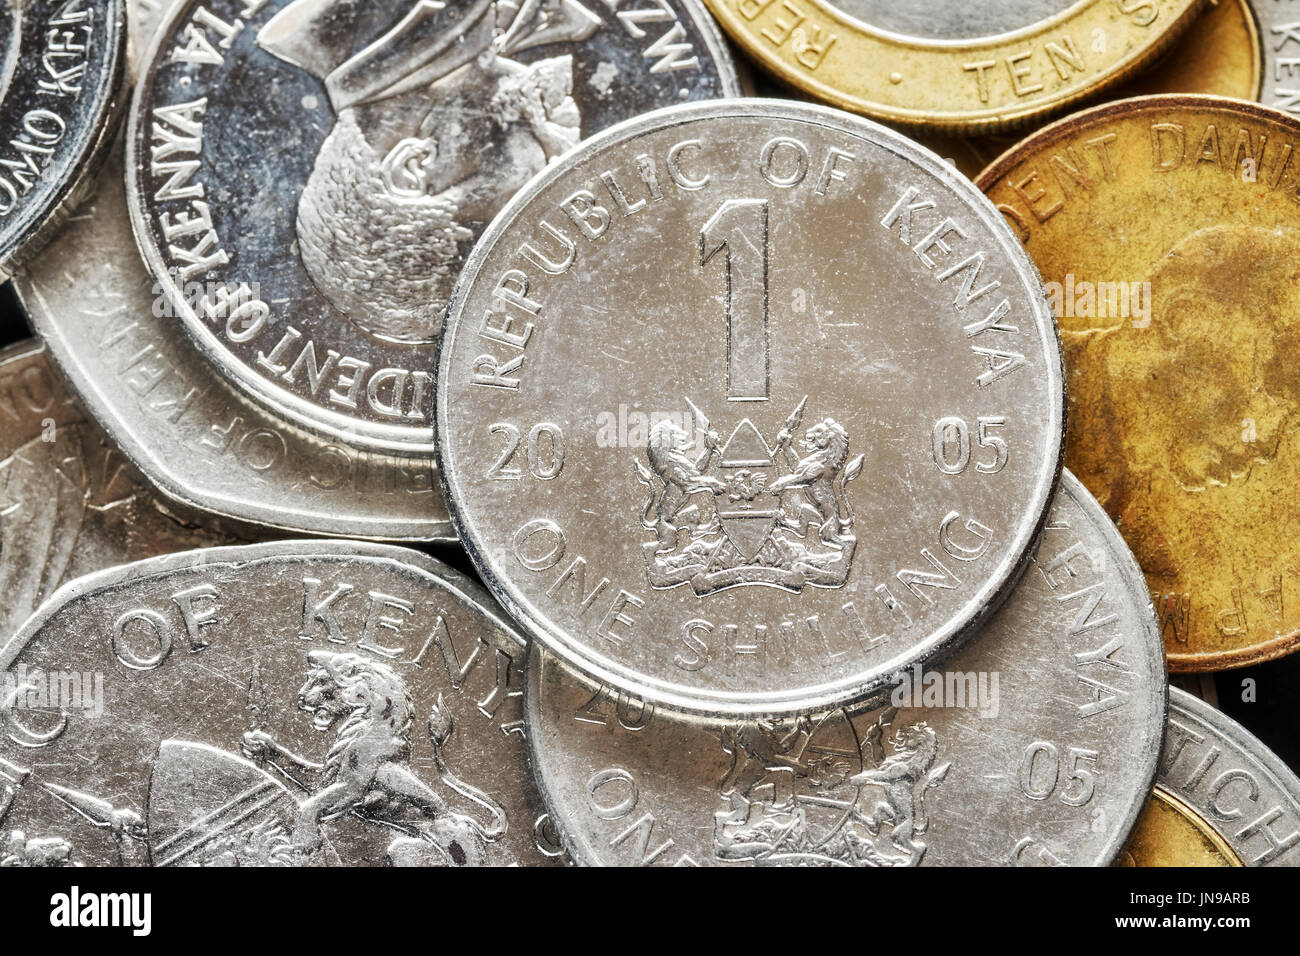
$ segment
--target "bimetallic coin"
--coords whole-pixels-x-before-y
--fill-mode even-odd
[[[915,661],[959,642],[1004,596],[1042,520],[1059,468],[1063,399],[1059,348],[1037,274],[991,206],[951,168],[897,134],[835,110],[778,101],[747,100],[675,107],[620,125],[548,169],[495,220],[471,256],[449,316],[438,380],[438,449],[456,523],[486,582],[530,632],[573,665],[624,691],[687,710],[723,714],[771,714],[823,708],[861,696]]]
[[[473,240],[516,189],[585,136],[658,106],[739,93],[733,67],[712,21],[695,0],[641,0],[593,5],[585,0],[516,4],[502,0],[458,0],[447,4],[400,0],[223,0],[188,0],[173,9],[142,71],[131,113],[127,172],[134,229],[148,264],[199,347],[239,388],[293,421],[354,444],[403,450],[431,448],[434,346],[452,289]]]
[[[940,665],[918,666],[872,705],[780,720],[711,721],[682,718],[607,688],[589,685],[534,645],[525,704],[530,747],[542,792],[575,861],[588,864],[919,865],[1092,865],[1109,863],[1118,853],[1150,790],[1164,724],[1165,686],[1161,644],[1141,574],[1107,517],[1077,481],[1065,475],[1035,555],[1015,591],[972,644]]]
[[[15,285],[28,314],[75,389],[112,438],[168,500],[248,524],[301,533],[414,541],[451,539],[453,535],[429,454],[363,449],[342,440],[328,441],[285,422],[236,393],[179,329],[175,313],[135,253],[125,198],[119,154],[108,161],[96,192],[40,258],[15,277]]]
[[[120,454],[69,394],[43,346],[27,341],[0,351],[0,596],[0,643],[8,640],[28,616],[65,581],[87,573],[145,557],[230,541],[227,535],[191,526],[164,510],[129,462]]]
[[[0,830],[10,862],[116,865],[493,865],[546,863],[555,850],[537,844],[522,724],[523,645],[479,588],[437,562],[405,549],[347,543],[280,543],[189,552],[106,570],[66,585],[0,652],[0,721]]]
[[[1299,121],[1262,106],[1207,97],[1173,96],[1129,100],[1077,114],[1029,138],[983,173],[978,182],[1017,228],[1043,274],[1065,342],[1072,428],[1066,463],[1111,513],[1148,577],[1173,671],[1200,671],[1239,666],[1284,654],[1300,645],[1300,587],[1294,543],[1300,533],[1300,512],[1292,505],[1300,468],[1300,372],[1292,358],[1300,346],[1300,309],[1294,264],[1300,254]]]
[[[1155,791],[1120,861],[1129,866],[1193,865],[1208,866],[1294,866],[1300,863],[1300,779],[1256,738],[1224,714],[1191,695],[1171,687],[1168,724]]]
[[[1200,93],[1254,100],[1260,98],[1263,69],[1264,50],[1252,6],[1257,0],[1214,0],[1206,10],[1168,52],[1138,75],[1106,92],[1105,100],[1160,93]],[[951,161],[965,174],[973,179],[991,162],[1023,138],[1023,134],[955,137],[921,134],[917,136],[919,142]],[[1258,0],[1266,5],[1273,0]]]
[[[3,0],[0,4],[0,144],[0,261],[0,280],[7,279],[14,269],[40,251],[75,203],[103,151],[113,137],[113,128],[122,106],[127,48],[126,0]]]
[[[972,133],[1019,127],[1125,79],[1150,62],[1189,25],[1202,7],[1202,0],[1151,0],[1137,4],[1104,0],[1024,0],[1014,3],[992,0],[940,4],[921,0],[780,0],[706,0],[727,33],[760,64],[786,82],[829,102],[889,122]]]

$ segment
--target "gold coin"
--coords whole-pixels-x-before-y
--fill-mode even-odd
[[[1173,671],[1205,671],[1250,664],[1291,652],[1300,639],[1300,362],[1300,121],[1264,106],[1212,97],[1177,95],[1127,100],[1081,112],[1040,131],[997,160],[976,181],[1018,231],[1045,279],[1065,347],[1070,419],[1066,463],[1108,510],[1145,571]]]
[[[1163,93],[1199,93],[1254,100],[1259,99],[1263,78],[1263,53],[1257,24],[1249,0],[1211,0],[1211,4],[1176,44],[1151,67],[1107,93],[1108,100]],[[973,178],[994,159],[1017,142],[1018,137],[1004,135],[959,137],[923,134],[916,137],[921,143],[952,162],[964,174]]]
[[[1160,54],[1193,20],[1206,0],[1060,0],[1029,5],[1055,14],[1019,21],[1000,0],[972,0],[940,6],[921,0],[705,0],[728,34],[761,65],[792,85],[830,103],[890,122],[982,133],[1021,126],[1126,79]],[[907,12],[926,36],[906,35],[878,26],[880,22],[907,22]],[[970,24],[995,23],[1006,30],[991,36],[966,36]]]
[[[1183,801],[1163,787],[1157,786],[1142,813],[1125,847],[1115,865],[1137,867],[1241,867],[1243,863],[1235,852],[1207,822]]]

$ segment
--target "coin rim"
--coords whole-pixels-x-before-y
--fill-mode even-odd
[[[1300,806],[1300,777],[1278,757],[1275,752],[1236,720],[1192,694],[1171,685],[1169,699],[1169,717],[1184,716],[1204,724],[1230,744],[1262,773],[1299,808]],[[1193,807],[1199,818],[1203,820],[1232,848],[1234,855],[1241,857],[1223,829]],[[1154,783],[1171,791],[1186,803],[1177,787],[1164,781],[1163,774],[1158,774]],[[1288,864],[1275,862],[1266,865],[1284,866]],[[1241,865],[1249,867],[1254,865],[1243,860]]]
[[[271,542],[195,549],[140,560],[110,567],[76,578],[60,586],[22,625],[8,641],[0,645],[0,673],[8,668],[46,624],[70,602],[108,588],[127,585],[175,572],[225,565],[235,567],[269,561],[311,558],[367,558],[376,562],[413,568],[439,582],[460,601],[488,617],[511,640],[523,648],[527,646],[516,625],[500,612],[489,594],[471,579],[433,557],[406,547],[345,539],[335,540],[289,539]]]
[[[127,76],[128,42],[127,0],[103,0],[108,16],[106,63],[108,82],[102,86],[97,82],[91,93],[91,105],[84,115],[81,142],[75,144],[69,159],[69,176],[51,189],[45,201],[24,209],[26,220],[13,233],[8,243],[0,243],[0,282],[8,281],[20,269],[36,257],[55,236],[91,188],[108,150],[114,141],[129,99]]]
[[[632,118],[591,137],[546,168],[521,189],[491,222],[469,256],[453,291],[439,344],[435,397],[435,442],[439,476],[453,525],[479,575],[498,602],[515,618],[523,629],[577,669],[632,695],[683,711],[712,716],[779,716],[830,709],[869,694],[918,661],[936,656],[965,642],[1015,587],[1045,520],[1062,471],[1067,398],[1061,339],[1036,266],[1000,213],[953,166],[898,132],[861,117],[824,106],[777,99],[747,98],[678,104]],[[479,545],[474,522],[464,507],[457,478],[451,473],[445,436],[451,431],[447,418],[452,406],[447,394],[454,342],[460,330],[463,301],[492,249],[539,192],[603,150],[640,134],[680,126],[696,121],[733,117],[785,120],[834,129],[899,155],[954,191],[974,216],[981,217],[994,243],[1000,242],[1010,270],[1029,287],[1028,304],[1039,324],[1039,343],[1047,354],[1045,371],[1051,406],[1044,413],[1048,423],[1046,458],[1026,499],[1028,503],[1007,556],[1001,566],[946,624],[896,659],[869,673],[780,693],[692,691],[662,678],[651,678],[584,646],[584,656],[569,650],[567,637],[551,623],[534,619],[524,608],[532,602],[512,583],[496,573]]]
[[[202,484],[204,468],[187,475],[172,471],[171,461],[188,453],[179,429],[174,429],[176,455],[166,455],[150,442],[136,438],[131,429],[133,409],[145,407],[136,402],[115,400],[109,381],[94,372],[73,343],[77,337],[65,335],[62,320],[47,305],[32,272],[40,267],[40,259],[29,263],[13,277],[13,289],[60,375],[87,413],[145,477],[151,490],[156,491],[162,498],[199,513],[213,515],[249,526],[297,535],[306,534],[391,541],[446,543],[457,541],[449,520],[414,515],[396,520],[375,515],[369,518],[333,507],[332,502],[322,502],[322,507],[310,512],[290,508],[287,500],[280,506],[262,503],[251,484],[248,496],[238,497],[232,492],[210,489]],[[187,335],[166,338],[167,360],[181,352],[181,367],[191,383],[208,395],[219,394],[228,400],[231,413],[250,417],[252,426],[290,432],[300,440],[323,443],[322,437],[270,412],[259,403],[248,399],[220,375]],[[368,456],[381,456],[392,453],[344,444],[348,452]],[[100,176],[95,184],[100,191],[123,187]],[[123,196],[121,215],[129,216]],[[432,471],[432,456],[422,456]],[[142,277],[151,276],[141,263]]]
[[[419,427],[364,420],[339,413],[293,393],[253,370],[249,363],[237,357],[194,312],[176,286],[154,241],[145,199],[147,191],[138,142],[149,107],[145,100],[146,89],[151,90],[162,52],[199,0],[172,0],[137,66],[137,75],[127,115],[125,176],[128,211],[135,242],[148,270],[179,317],[185,334],[217,372],[243,394],[283,419],[313,433],[341,440],[358,448],[432,455],[435,443],[433,421]],[[741,88],[735,65],[717,24],[699,0],[674,0],[705,40],[720,85],[728,97],[741,95]]]
[[[807,70],[795,67],[786,54],[787,44],[775,49],[756,27],[751,31],[729,8],[730,0],[704,0],[726,33],[755,62],[782,81],[835,106],[891,123],[949,133],[987,134],[1023,128],[1038,119],[1075,105],[1120,84],[1152,63],[1188,30],[1210,0],[1168,0],[1174,21],[1148,43],[1128,51],[1105,72],[1032,103],[958,111],[915,109],[876,102],[860,89],[859,83],[821,81]],[[883,82],[887,81],[878,61],[885,56],[912,61],[924,59],[922,66],[908,67],[921,77],[940,77],[945,62],[988,49],[994,43],[1000,47],[1031,41],[1077,20],[1104,15],[1095,11],[1108,6],[1110,0],[1081,0],[1055,15],[1014,31],[981,38],[946,40],[913,37],[874,27],[837,9],[829,0],[802,0],[802,4],[845,32],[837,38],[853,47],[843,58],[855,65],[871,64]],[[845,68],[836,74],[837,78],[855,79]]]

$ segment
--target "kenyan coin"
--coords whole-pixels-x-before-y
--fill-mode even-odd
[[[1204,0],[1033,0],[944,3],[909,0],[705,0],[725,30],[740,47],[785,82],[836,105],[891,122],[974,132],[1019,127],[1123,80],[1150,62],[1192,22]]]
[[[1254,736],[1224,714],[1191,695],[1173,688],[1170,692],[1168,725],[1155,790],[1120,861],[1129,866],[1197,865],[1208,866],[1300,866],[1300,779]]]
[[[1265,51],[1252,7],[1260,3],[1272,10],[1275,5],[1273,0],[1218,0],[1213,2],[1169,51],[1140,74],[1107,91],[1106,100],[1161,93],[1200,93],[1255,100],[1261,98]],[[992,161],[1019,142],[1023,135],[1007,134],[961,137],[919,134],[918,141],[952,162],[965,174],[973,179]]]
[[[181,333],[174,312],[135,252],[126,204],[119,153],[108,161],[95,193],[41,257],[15,277],[15,286],[33,323],[83,401],[112,438],[168,500],[245,523],[301,533],[416,541],[454,538],[429,454],[363,449],[343,440],[329,441],[297,428],[239,395]]]
[[[188,0],[173,9],[142,71],[131,113],[127,173],[133,225],[148,264],[202,351],[240,388],[295,422],[364,446],[404,450],[431,448],[434,346],[448,298],[473,240],[506,200],[547,163],[595,131],[659,106],[738,93],[734,69],[710,18],[693,0],[562,0],[517,4],[504,0],[460,0],[445,4],[406,0]]]
[[[780,720],[717,722],[680,718],[605,687],[593,688],[534,645],[525,704],[530,747],[543,794],[575,861],[586,864],[929,865],[1081,865],[1109,863],[1118,853],[1150,790],[1166,712],[1162,647],[1141,574],[1104,512],[1068,473],[1052,505],[1045,532],[1020,584],[972,644],[934,670],[918,666],[872,705]]]
[[[127,31],[125,0],[3,0],[0,4],[0,144],[0,261],[0,282],[18,266],[33,257],[53,235],[93,173],[96,162],[113,137],[113,129],[124,101]]]
[[[495,220],[471,256],[449,316],[438,378],[438,447],[454,519],[488,586],[547,648],[622,691],[700,713],[769,715],[829,707],[859,697],[919,659],[957,644],[1005,595],[1039,526],[1059,471],[1063,397],[1059,347],[1037,274],[991,206],[951,168],[895,133],[835,110],[779,101],[746,100],[676,107],[621,125],[548,169]]]
[[[7,641],[36,607],[66,581],[92,571],[167,552],[229,542],[229,536],[191,526],[164,510],[147,485],[69,394],[43,346],[26,341],[0,351],[0,643]]]
[[[345,542],[279,543],[188,552],[111,569],[66,585],[0,652],[0,718],[8,730],[0,742],[0,826],[8,862],[102,865],[472,865],[539,864],[553,858],[536,844],[521,709],[523,645],[480,589],[436,561],[405,549]]]
[[[1300,115],[1300,0],[1251,0],[1252,9],[1258,21],[1263,46],[1264,64],[1261,101],[1293,115]]]
[[[1074,115],[1026,140],[984,172],[978,182],[1020,232],[1044,276],[1066,347],[1072,429],[1066,463],[1115,519],[1148,577],[1173,671],[1202,671],[1242,665],[1284,654],[1300,645],[1300,586],[1294,545],[1300,526],[1293,492],[1300,475],[1300,372],[1292,358],[1300,347],[1300,293],[1293,278],[1300,245],[1299,121],[1266,107],[1208,97],[1172,96],[1129,100]]]

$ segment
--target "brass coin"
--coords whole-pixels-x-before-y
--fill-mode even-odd
[[[1107,93],[1108,100],[1163,93],[1199,93],[1255,100],[1260,98],[1264,67],[1260,35],[1250,0],[1211,0],[1210,5],[1176,44],[1151,67]],[[992,161],[1019,141],[1014,134],[983,136],[920,135],[917,140],[950,161],[965,175],[974,178]]]
[[[1157,786],[1115,865],[1139,867],[1239,867],[1244,865],[1230,845],[1198,814],[1183,801],[1163,787]]]
[[[1003,5],[1000,0],[968,0],[964,5],[937,5],[910,0],[886,3],[845,0],[705,0],[732,39],[766,69],[793,86],[826,101],[889,122],[970,132],[987,132],[1018,127],[1077,102],[1136,73],[1166,49],[1200,12],[1205,0],[1080,0],[1074,3]],[[994,23],[994,35],[972,35],[969,24]],[[905,23],[923,27],[912,36]]]
[[[1066,355],[1070,424],[1066,463],[1110,513],[1145,571],[1173,671],[1204,671],[1240,666],[1284,655],[1300,645],[1300,513],[1294,493],[1300,477],[1300,294],[1300,121],[1264,106],[1212,97],[1180,95],[1132,99],[1084,111],[1042,130],[997,160],[977,181],[1015,227],[1041,271],[1061,329]]]

